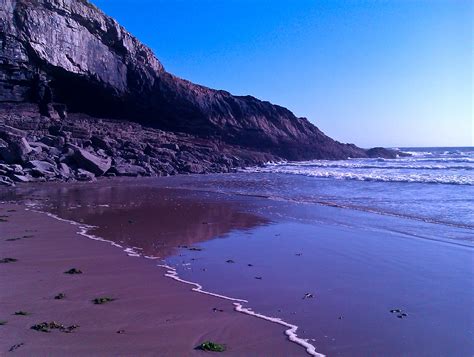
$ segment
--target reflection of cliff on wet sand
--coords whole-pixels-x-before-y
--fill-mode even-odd
[[[248,229],[267,223],[266,219],[238,210],[238,202],[222,197],[215,199],[207,194],[154,187],[146,185],[136,186],[111,184],[104,182],[94,185],[48,185],[36,187],[35,191],[24,192],[23,197],[46,202],[47,209],[61,217],[97,226],[91,233],[126,246],[143,248],[143,254],[163,257],[172,253],[175,248],[184,245],[188,246],[226,234],[235,229]]]

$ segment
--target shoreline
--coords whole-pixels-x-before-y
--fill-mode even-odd
[[[319,357],[325,357],[325,355],[316,351],[316,348],[305,339],[299,338],[297,334],[298,326],[287,322],[277,317],[267,316],[253,311],[251,307],[244,307],[242,303],[248,303],[248,300],[231,297],[216,293],[204,290],[202,285],[196,282],[188,281],[180,277],[175,267],[162,264],[157,264],[156,266],[165,270],[164,276],[184,284],[195,286],[191,291],[230,301],[235,305],[234,311],[249,315],[273,323],[289,328],[284,332],[288,336],[288,340],[304,348],[309,355]],[[132,248],[126,248],[112,241],[87,233],[92,229],[96,227],[65,219],[51,213],[39,210],[31,209],[31,211],[47,215],[48,217],[77,226],[80,230],[77,234],[81,235],[89,239],[108,243],[114,247],[122,249],[130,257],[141,257],[147,259],[158,260],[162,258],[158,257],[141,255]],[[26,210],[30,210],[28,207]]]
[[[19,261],[5,265],[2,274],[3,286],[1,300],[13,310],[28,309],[26,305],[31,305],[29,316],[10,316],[13,312],[4,307],[1,319],[10,321],[0,327],[4,333],[0,340],[2,348],[5,352],[17,345],[16,353],[51,355],[51,351],[73,355],[84,353],[92,354],[127,353],[155,354],[160,349],[159,355],[192,355],[202,353],[193,348],[206,339],[227,345],[226,355],[243,355],[247,353],[270,353],[278,355],[307,355],[300,344],[290,342],[283,337],[285,331],[275,324],[269,324],[261,318],[251,319],[244,313],[236,313],[237,309],[229,306],[228,302],[220,297],[191,294],[185,283],[177,283],[158,271],[154,259],[130,259],[129,255],[138,256],[125,248],[125,256],[109,246],[123,247],[118,244],[96,237],[89,239],[74,240],[74,235],[86,235],[90,226],[64,219],[45,212],[38,212],[22,205],[2,203],[2,212],[10,211],[2,224],[3,255],[15,258]],[[92,287],[82,280],[82,295],[91,290],[96,290],[100,281],[113,289],[118,299],[102,307],[125,317],[135,314],[142,315],[144,311],[155,310],[154,304],[165,303],[168,314],[156,310],[156,318],[169,317],[170,310],[176,314],[187,304],[187,314],[180,314],[180,322],[171,327],[162,325],[153,326],[150,315],[142,321],[128,322],[124,333],[115,333],[111,325],[117,319],[106,314],[102,316],[101,329],[83,321],[86,316],[98,323],[95,312],[98,308],[89,302],[94,296],[91,291],[88,299],[83,299],[78,306],[69,306],[63,311],[57,307],[65,307],[67,300],[58,301],[46,296],[56,294],[60,289],[51,290],[48,295],[44,290],[41,299],[31,286],[37,280],[30,274],[15,274],[15,269],[26,261],[35,268],[40,268],[45,264],[55,268],[58,277],[53,277],[51,271],[45,277],[50,290],[60,277],[64,278],[59,285],[63,290],[74,289],[69,283],[63,271],[68,269],[66,265],[60,269],[56,260],[68,256],[69,266],[75,260],[83,264],[102,269],[102,262],[94,258],[96,251],[113,264],[122,266],[118,272],[114,269],[108,271],[106,279],[98,272],[78,275],[81,280],[87,276],[96,281]],[[30,325],[49,320],[80,325],[72,335],[83,335],[74,340],[62,338],[71,335],[56,333],[44,334],[30,329]],[[154,286],[141,286],[142,297],[133,290],[133,298],[125,298],[123,292],[131,290],[116,280],[124,280],[128,277],[143,282],[144,276],[153,278]],[[138,350],[130,351],[129,343],[122,344],[129,332],[134,335],[132,341],[140,340]],[[20,235],[27,230],[35,230],[32,238],[6,242],[12,236]],[[31,283],[22,288],[12,286],[19,279],[25,284],[29,277]],[[158,342],[156,336],[159,331],[168,335],[165,341]],[[123,300],[130,300],[125,309],[116,310],[115,305],[123,304]],[[60,230],[67,235],[67,239],[61,238],[51,230]],[[164,297],[165,302],[160,297],[149,299],[151,290]],[[47,214],[51,220],[58,218],[55,222],[46,222],[40,218]],[[95,338],[82,331],[95,328]],[[145,305],[133,303],[144,298],[149,302]],[[140,337],[131,331],[135,328],[143,332]],[[48,305],[41,309],[32,307],[38,304],[39,299],[42,305]],[[76,246],[77,250],[66,249],[65,244]],[[123,266],[133,269],[134,273],[124,272]],[[14,309],[12,302],[25,301]],[[18,326],[20,320],[28,321],[28,325]],[[82,322],[64,321],[76,317]],[[94,254],[84,257],[89,251],[94,248]],[[101,245],[91,239],[109,243]],[[45,341],[45,335],[51,336],[51,341]],[[37,250],[46,250],[45,254],[38,254]],[[18,244],[27,249],[18,251]],[[104,345],[98,346],[99,341],[105,341]],[[108,332],[102,329],[108,324]],[[169,295],[174,295],[174,299],[169,300]],[[54,316],[46,317],[49,311]],[[98,335],[108,335],[97,339]],[[174,321],[172,317],[164,320]],[[98,288],[104,292],[108,289]]]

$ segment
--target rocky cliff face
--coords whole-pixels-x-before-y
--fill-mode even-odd
[[[268,153],[271,157],[295,160],[319,158],[332,159],[369,156],[370,153],[353,145],[341,144],[325,135],[305,118],[297,118],[288,109],[248,96],[234,96],[227,92],[207,88],[176,77],[166,71],[152,51],[127,32],[113,19],[105,15],[86,0],[0,0],[0,107],[8,108],[2,112],[21,116],[26,104],[28,114],[32,112],[30,104],[37,106],[39,117],[60,121],[66,120],[68,113],[81,113],[88,117],[121,119],[135,122],[147,127],[173,132],[189,133],[199,138],[220,142],[255,152]],[[378,151],[377,155],[394,155],[387,151]]]

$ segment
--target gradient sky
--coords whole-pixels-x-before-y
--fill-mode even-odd
[[[298,116],[304,116],[333,138],[365,147],[380,146],[474,146],[474,133],[472,113],[473,89],[472,59],[473,6],[471,0],[324,0],[91,0],[103,11],[116,19],[129,31],[152,49],[169,72],[194,82],[240,95],[249,94],[289,108]]]

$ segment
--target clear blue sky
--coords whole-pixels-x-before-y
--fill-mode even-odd
[[[194,82],[240,95],[249,94],[287,107],[297,115],[306,117],[326,133],[340,141],[353,142],[361,146],[473,146],[474,134],[472,112],[473,88],[472,59],[473,6],[471,0],[285,0],[91,0],[103,11],[116,19],[129,31],[152,49],[168,71]]]

